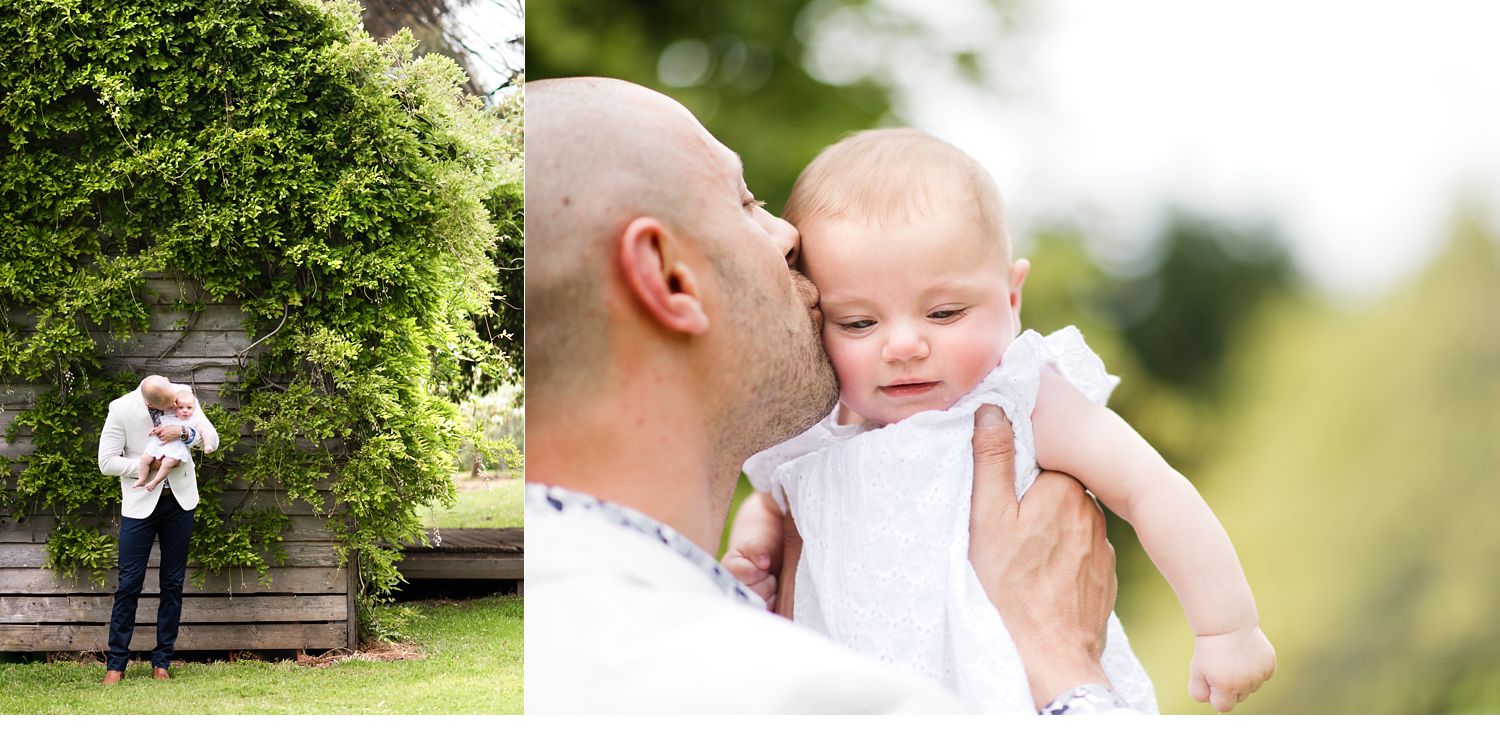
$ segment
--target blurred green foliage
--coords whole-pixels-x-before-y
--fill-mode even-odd
[[[945,48],[934,31],[915,18],[879,4],[855,0],[769,0],[754,3],[706,2],[699,0],[552,0],[528,6],[527,32],[535,41],[527,48],[527,77],[533,79],[586,75],[619,77],[661,91],[685,104],[722,142],[742,156],[750,188],[774,210],[780,210],[798,173],[820,150],[848,132],[895,123],[891,79],[876,71],[848,83],[829,83],[809,71],[809,43],[821,20],[838,15],[870,31],[863,40],[897,39],[934,49],[972,80],[979,79],[977,58],[985,48]],[[1006,0],[986,0],[993,5],[1007,5]]]
[[[1274,225],[1229,223],[1186,209],[1167,209],[1143,259],[1124,266],[1091,259],[1088,221],[1068,221],[1031,232],[1018,246],[1035,264],[1025,288],[1024,326],[1046,332],[1075,323],[1122,383],[1110,404],[1200,488],[1227,528],[1241,556],[1281,666],[1276,677],[1237,711],[1285,713],[1500,712],[1500,588],[1490,561],[1500,559],[1500,531],[1489,526],[1500,507],[1494,488],[1500,468],[1500,250],[1474,214],[1460,215],[1445,255],[1405,288],[1357,306],[1328,301],[1301,287]],[[854,13],[887,30],[902,20],[878,19],[881,3],[839,1],[735,3],[558,0],[529,7],[529,76],[610,75],[642,83],[681,100],[720,140],[743,156],[751,189],[778,211],[799,170],[823,147],[850,130],[899,124],[897,91],[880,73],[835,83],[809,69],[816,24],[838,13]],[[1185,691],[1193,638],[1171,591],[1139,548],[1128,525],[1116,519],[1110,529],[1120,557],[1120,612],[1167,712],[1206,712]],[[982,79],[982,49],[954,49],[915,22],[908,40],[952,55],[954,76],[995,88],[1004,80]],[[1015,27],[995,28],[996,45]],[[1023,4],[994,2],[1008,12]],[[734,504],[749,490],[743,479]]]
[[[1498,477],[1500,473],[1500,246],[1474,215],[1462,215],[1441,258],[1411,284],[1376,302],[1352,310],[1305,298],[1280,298],[1234,345],[1224,378],[1232,384],[1219,439],[1194,478],[1234,539],[1259,604],[1264,630],[1278,649],[1279,673],[1243,710],[1278,713],[1467,713],[1500,711],[1500,587],[1493,567],[1500,556]],[[1122,587],[1120,610],[1167,711],[1204,710],[1185,695],[1192,637],[1163,580],[1152,575]]]

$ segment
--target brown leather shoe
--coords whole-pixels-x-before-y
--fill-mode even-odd
[[[119,670],[108,670],[105,676],[101,682],[104,685],[113,685],[123,681],[124,672]]]
[[[152,677],[153,680],[162,680],[160,681],[170,680],[170,676],[168,670],[160,667],[153,668]]]

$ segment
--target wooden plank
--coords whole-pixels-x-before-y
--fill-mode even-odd
[[[229,593],[242,594],[260,593],[309,594],[342,593],[347,590],[347,572],[341,569],[332,567],[285,567],[270,569],[272,581],[268,587],[261,587],[254,569],[232,569],[223,574],[209,576],[201,589],[192,585],[190,569],[185,594]],[[49,571],[30,568],[0,568],[0,594],[17,594],[21,593],[59,595],[78,593],[95,594],[113,593],[117,585],[115,570],[107,571],[105,585],[97,587],[84,578],[65,579]],[[145,575],[143,594],[159,593],[158,570],[148,570]]]
[[[183,324],[191,323],[192,329],[204,331],[243,331],[245,315],[238,303],[210,303],[202,306],[201,312],[185,311],[166,304],[155,304],[147,307],[149,321],[145,329],[151,331],[180,331]],[[38,317],[33,310],[12,310],[6,313],[6,321],[25,337],[34,332]],[[96,325],[89,329],[99,329]]]
[[[524,558],[517,556],[488,556],[480,557],[470,554],[423,553],[406,555],[398,567],[404,577],[409,580],[425,579],[480,580],[519,579],[524,577]]]
[[[354,649],[359,646],[359,622],[357,618],[357,597],[359,589],[359,580],[352,579],[347,582],[347,587],[345,595],[346,611],[346,623],[345,648]],[[358,553],[350,554],[348,569],[348,576],[355,577],[359,576],[359,566]]]
[[[346,627],[343,622],[328,623],[228,624],[182,624],[175,649],[181,651],[242,649],[325,649],[341,647],[345,638]],[[108,627],[104,624],[26,625],[0,625],[0,651],[107,651]],[[140,624],[134,632],[130,647],[132,651],[151,651],[155,644],[154,624]]]
[[[240,623],[345,621],[348,616],[346,594],[296,595],[184,596],[181,622],[186,623]],[[73,595],[67,596],[26,595],[22,596],[0,596],[0,624],[86,623],[109,624],[114,599],[112,595]],[[139,625],[152,625],[155,621],[160,599],[143,597],[138,602],[136,620]]]
[[[251,490],[235,487],[243,487],[243,481],[237,480],[234,484],[220,494],[220,503],[223,509],[232,514],[267,508],[273,509],[290,516],[325,516],[335,514],[334,494],[326,487],[315,492],[320,498],[315,505],[299,499],[293,499],[287,491],[278,489],[265,489]],[[109,517],[117,516],[119,507],[111,507]],[[7,491],[8,485],[0,484],[0,495]]]
[[[28,393],[18,388],[8,395],[0,395],[0,435],[17,415],[35,405],[35,399],[43,389],[51,390],[51,386],[31,386]],[[199,385],[193,389],[201,408],[213,405],[219,405],[232,412],[237,412],[240,408],[240,398],[227,392],[227,388],[221,393],[222,384]],[[29,435],[31,429],[25,429],[20,434]],[[4,402],[8,398],[15,402]]]
[[[13,459],[21,459],[30,455],[33,450],[33,441],[30,428],[19,428],[11,440],[3,438],[3,431],[0,431],[0,455]],[[248,423],[241,426],[238,449],[249,449],[259,444],[261,437],[254,432]],[[329,449],[337,449],[343,446],[343,439],[331,438],[323,441]],[[299,448],[310,449],[313,443],[310,439],[298,438],[296,442]],[[194,447],[195,462],[201,463],[201,452]],[[96,438],[90,435],[90,439]],[[0,417],[5,417],[4,413]]]
[[[41,393],[52,390],[52,386],[25,382],[14,383],[6,382],[0,384],[0,409],[6,411],[27,409],[33,405]]]
[[[157,359],[147,356],[102,356],[101,361],[109,370],[135,373],[142,377],[149,374],[160,374],[173,381],[191,385],[214,384],[238,381],[236,359],[227,353],[219,357],[175,357],[164,359]]]
[[[404,546],[403,550],[409,554],[439,551],[445,553],[463,552],[480,553],[508,553],[519,554],[524,552],[524,528],[461,528],[433,529],[427,529],[430,546],[412,545]]]
[[[284,544],[286,559],[283,567],[334,567],[338,565],[337,553],[332,543],[303,543],[294,542]],[[0,568],[42,568],[46,558],[46,544],[0,543]],[[148,568],[157,568],[160,563],[160,545],[154,545],[148,560]],[[188,563],[190,570],[198,566],[194,560]]]
[[[140,293],[141,298],[149,304],[171,304],[178,301],[195,302],[208,300],[209,296],[196,282],[181,276],[157,276],[146,276],[143,289]]]
[[[112,334],[97,332],[90,334],[102,355],[111,355],[119,357],[143,357],[161,360],[172,358],[228,358],[248,348],[254,340],[242,331],[214,331],[192,330],[187,332],[163,330],[133,333],[126,339],[116,339]]]
[[[0,518],[0,543],[45,543],[57,520],[49,515],[37,515],[18,523],[7,516]],[[292,515],[290,530],[282,533],[283,540],[287,542],[331,542],[332,536],[323,517],[309,515]],[[81,517],[83,524],[96,526],[110,525],[110,534],[117,534],[119,517],[117,512],[113,515],[88,515]]]

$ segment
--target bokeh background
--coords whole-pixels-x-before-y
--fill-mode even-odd
[[[1258,600],[1263,627],[1279,651],[1279,674],[1238,711],[1273,713],[1500,713],[1500,317],[1500,47],[1487,37],[1500,23],[1497,5],[1440,1],[1421,4],[1148,1],[1133,3],[1021,0],[767,0],[757,3],[551,0],[529,6],[527,76],[608,75],[643,83],[679,99],[746,162],[749,186],[778,212],[798,172],[822,148],[850,130],[891,125],[921,126],[963,147],[990,168],[1005,196],[1018,251],[1034,261],[1022,318],[1043,332],[1074,322],[1123,381],[1112,404],[1198,486],[1232,535]],[[1121,520],[1110,527],[1120,554],[1120,614],[1168,712],[1205,712],[1185,692],[1193,638],[1174,597]]]

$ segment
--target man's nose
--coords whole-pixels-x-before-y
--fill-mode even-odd
[[[887,362],[903,362],[911,360],[926,358],[930,353],[930,348],[925,338],[914,328],[897,326],[891,329],[882,351],[882,357]]]
[[[773,240],[781,252],[789,268],[795,267],[800,251],[800,235],[796,228],[781,218],[774,216],[770,216],[768,230]]]

